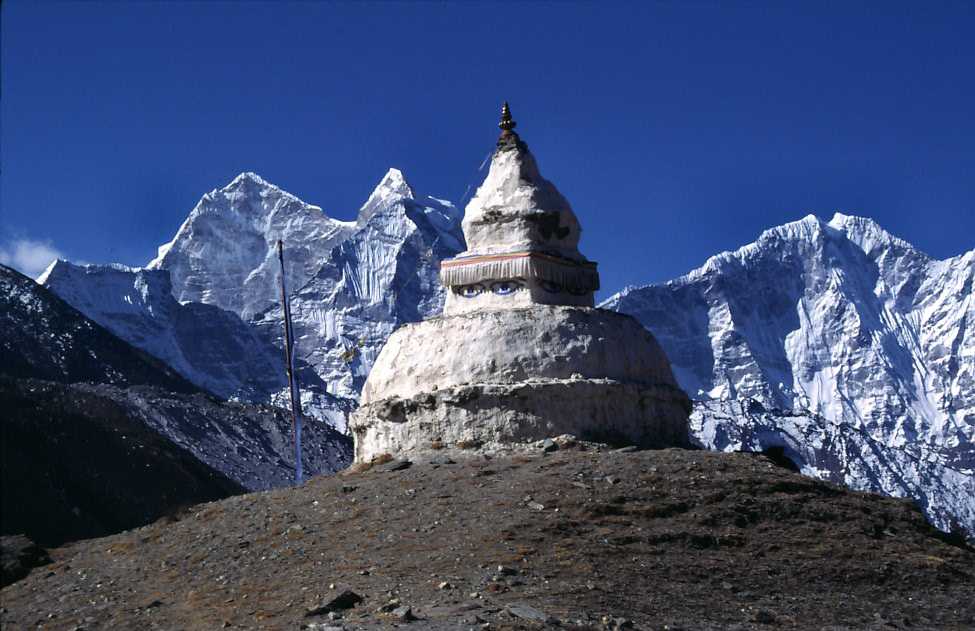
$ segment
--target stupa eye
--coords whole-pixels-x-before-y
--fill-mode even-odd
[[[569,293],[576,296],[582,296],[586,295],[591,292],[585,289],[573,288],[568,288]]]
[[[492,292],[497,295],[508,295],[513,293],[521,287],[520,283],[513,281],[500,281],[492,284],[491,289]]]
[[[484,287],[479,284],[473,284],[461,286],[456,289],[456,293],[463,297],[468,298],[476,297],[484,291]]]
[[[562,289],[561,285],[557,283],[550,281],[546,281],[542,280],[539,284],[543,290],[549,293],[561,293]]]

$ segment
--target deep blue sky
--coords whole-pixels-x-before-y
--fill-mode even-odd
[[[174,232],[201,195],[249,169],[338,218],[351,218],[389,166],[400,167],[418,191],[458,201],[496,139],[498,104],[506,98],[545,175],[568,197],[584,224],[583,252],[600,263],[605,290],[678,276],[717,252],[750,242],[765,228],[812,213],[829,218],[836,209],[868,216],[937,257],[950,256],[975,247],[975,3],[756,3],[713,2],[596,4],[534,3],[219,4],[31,3],[6,0],[2,6],[2,188],[0,247],[9,251],[21,240],[44,241],[74,260],[144,264]]]

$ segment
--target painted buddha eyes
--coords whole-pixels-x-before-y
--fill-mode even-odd
[[[511,279],[492,282],[489,286],[479,283],[470,284],[457,287],[454,291],[458,295],[465,298],[474,298],[488,291],[496,295],[503,296],[508,296],[525,287],[524,281],[517,279]]]
[[[465,298],[473,298],[484,292],[484,286],[480,284],[471,284],[458,287],[456,291],[457,294]]]
[[[516,281],[501,281],[491,284],[491,290],[495,295],[508,295],[513,293],[522,286]]]

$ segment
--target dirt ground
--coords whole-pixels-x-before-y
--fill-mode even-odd
[[[376,629],[400,625],[414,629],[625,628],[648,629],[975,629],[975,552],[935,531],[909,502],[846,490],[794,474],[762,456],[679,450],[625,452],[564,449],[547,454],[402,467],[395,461],[364,471],[314,478],[299,488],[239,496],[199,506],[146,527],[53,550],[54,562],[1,591],[3,629]],[[308,614],[348,588],[364,599],[351,609]]]

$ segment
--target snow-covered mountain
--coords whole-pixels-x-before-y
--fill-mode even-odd
[[[602,305],[633,315],[653,332],[667,352],[679,382],[698,401],[692,422],[698,442],[710,448],[728,450],[782,447],[807,473],[843,482],[856,488],[916,498],[936,523],[945,528],[953,518],[975,533],[975,250],[946,260],[934,260],[867,219],[836,214],[829,223],[812,216],[765,231],[754,244],[712,257],[699,269],[668,283],[623,290]]]
[[[781,448],[808,474],[887,494],[916,498],[936,524],[947,528],[954,519],[975,533],[975,301],[972,297],[975,251],[942,261],[934,260],[866,219],[837,215],[829,223],[811,216],[764,232],[754,244],[710,258],[701,268],[669,283],[623,290],[603,305],[635,315],[663,344],[679,382],[698,402],[691,423],[699,444],[724,450]],[[70,303],[123,338],[170,363],[194,382],[215,392],[254,401],[284,401],[283,382],[264,383],[280,375],[282,328],[274,244],[279,237],[285,242],[298,357],[305,366],[306,410],[340,427],[380,349],[396,326],[439,313],[444,296],[436,275],[439,261],[464,249],[459,211],[450,203],[416,194],[399,171],[390,169],[352,222],[339,222],[252,174],[242,174],[225,188],[206,194],[148,271],[55,265],[44,281]],[[215,340],[212,349],[195,348],[204,339]]]
[[[97,382],[121,386],[150,385],[182,393],[198,392],[196,387],[159,359],[130,345],[50,291],[13,269],[0,264],[0,374],[16,379],[27,378],[42,379],[64,383]]]
[[[355,225],[327,217],[319,207],[310,205],[250,172],[245,172],[236,177],[230,184],[203,196],[170,242],[160,246],[157,257],[147,264],[148,269],[169,269],[175,298],[181,302],[197,302],[214,305],[234,313],[246,320],[280,301],[279,268],[275,247],[277,240],[282,239],[287,246],[286,271],[289,284],[295,288],[301,287],[319,268],[334,246],[352,233]]]
[[[356,398],[375,359],[390,334],[401,323],[418,321],[439,313],[445,296],[438,278],[439,261],[464,250],[459,211],[448,202],[430,197],[417,197],[399,171],[391,169],[359,212],[355,233],[335,248],[319,270],[294,296],[291,306],[299,358],[315,367],[334,394]],[[282,340],[280,307],[276,306],[256,319],[256,324]]]
[[[344,430],[346,416],[376,355],[396,325],[432,315],[442,308],[443,295],[437,276],[439,260],[463,250],[459,212],[447,201],[416,195],[400,171],[391,168],[359,211],[356,222],[338,222],[250,172],[242,174],[225,187],[204,195],[172,240],[159,248],[160,255],[145,269],[117,266],[79,266],[58,260],[39,280],[63,299],[122,338],[169,363],[186,378],[220,396],[254,402],[285,402],[279,276],[275,245],[278,238],[284,242],[287,277],[292,308],[304,410]]]
[[[192,302],[181,304],[174,298],[168,271],[131,268],[119,265],[78,265],[58,259],[38,278],[41,283],[88,317],[100,323],[120,338],[162,360],[194,384],[222,398],[257,403],[285,400],[287,387],[283,352],[258,329],[243,322],[237,315],[216,306]],[[299,362],[303,402],[321,418],[329,420],[333,426],[344,430],[346,414],[351,410],[351,402],[328,395],[325,384],[311,367]]]
[[[399,170],[390,168],[359,211],[355,222],[338,222],[255,175],[245,172],[223,189],[206,194],[172,240],[149,266],[171,272],[174,295],[182,302],[201,301],[233,311],[281,348],[283,331],[274,243],[281,238],[286,246],[286,267],[295,333],[297,358],[313,367],[331,393],[353,399],[385,340],[397,325],[434,314],[442,308],[443,296],[437,277],[439,260],[463,249],[459,212],[447,201],[417,196]]]

